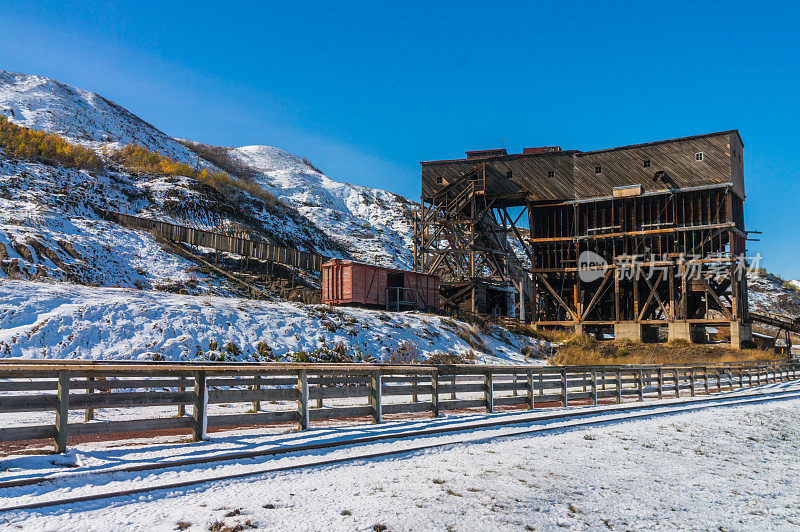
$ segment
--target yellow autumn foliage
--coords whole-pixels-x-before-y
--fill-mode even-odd
[[[0,115],[0,145],[6,156],[18,159],[29,160],[79,169],[100,169],[103,165],[103,161],[94,151],[86,147],[70,143],[57,135],[36,130],[11,123],[6,116]]]

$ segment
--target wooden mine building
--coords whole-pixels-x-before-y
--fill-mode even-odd
[[[750,338],[745,269],[744,184],[742,157],[743,144],[737,130],[586,152],[551,147],[526,149],[520,154],[507,154],[505,149],[468,152],[465,159],[422,162],[421,214],[415,228],[415,270],[440,276],[440,305],[467,312],[512,316],[540,327],[564,328],[637,339],[655,338],[661,328],[668,329],[661,337],[694,339],[706,325],[730,327],[731,341],[736,345]],[[527,213],[527,229],[520,223]]]

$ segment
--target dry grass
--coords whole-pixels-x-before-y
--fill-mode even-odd
[[[607,365],[630,364],[660,364],[719,363],[753,361],[781,360],[785,358],[771,350],[749,349],[737,349],[719,344],[715,345],[695,344],[679,340],[663,343],[644,343],[627,340],[611,341],[599,341],[586,334],[574,334],[547,360],[554,365]]]
[[[194,178],[199,182],[212,188],[223,194],[231,190],[247,193],[252,197],[260,200],[269,205],[275,206],[279,204],[277,198],[255,181],[238,177],[227,172],[213,171],[206,168],[194,167],[174,160],[137,145],[128,145],[110,155],[110,158],[115,162],[127,170],[148,174],[166,176],[182,176]]]

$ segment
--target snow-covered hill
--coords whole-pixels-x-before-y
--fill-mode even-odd
[[[184,146],[122,107],[94,93],[73,87],[45,77],[8,72],[0,70],[0,114],[5,115],[15,124],[58,134],[74,142],[97,149],[132,144],[138,144],[184,162],[193,162],[197,158]]]
[[[258,172],[260,181],[264,187],[312,221],[334,240],[343,244],[352,255],[362,261],[383,265],[405,268],[412,268],[412,244],[414,204],[405,198],[390,192],[334,181],[313,168],[300,157],[276,148],[267,146],[248,146],[232,149],[229,153]]]
[[[778,315],[791,320],[796,319],[800,314],[800,292],[795,281],[784,282],[779,276],[763,272],[749,272],[748,277],[748,296],[750,311],[755,312]]]
[[[124,212],[222,232],[245,232],[258,239],[327,255],[397,266],[410,266],[413,204],[395,194],[336,182],[313,170],[299,158],[275,148],[249,147],[228,150],[230,157],[251,166],[256,181],[280,199],[277,203],[243,190],[218,190],[189,177],[169,177],[133,174],[119,168],[95,172],[79,171],[13,159],[0,151],[0,269],[7,277],[29,279],[58,279],[90,284],[154,289],[180,281],[198,292],[228,293],[227,281],[196,272],[193,264],[164,252],[151,237],[100,220],[97,208]],[[120,106],[96,94],[43,77],[0,71],[0,113],[16,124],[56,134],[105,154],[128,144],[136,144],[177,160],[214,169],[214,164]]]

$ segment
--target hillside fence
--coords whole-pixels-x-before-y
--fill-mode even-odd
[[[264,364],[122,363],[17,360],[0,362],[0,418],[15,413],[54,413],[54,423],[29,422],[19,426],[0,426],[0,442],[24,442],[29,440],[54,439],[56,452],[65,452],[68,437],[149,432],[170,429],[190,430],[195,441],[206,439],[208,428],[235,427],[285,423],[305,429],[322,420],[365,418],[374,423],[415,414],[438,416],[444,412],[464,412],[476,409],[491,413],[497,408],[518,408],[529,409],[558,406],[607,404],[706,394],[795,379],[800,363],[775,362],[711,365],[645,366],[415,366],[299,364],[268,363]],[[94,420],[97,412],[109,417],[124,417],[101,409],[123,409],[134,414],[131,419]]]

